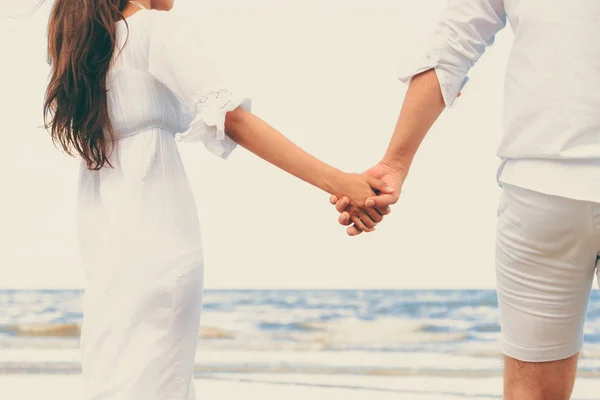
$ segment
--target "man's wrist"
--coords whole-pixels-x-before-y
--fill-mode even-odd
[[[389,168],[391,172],[398,175],[407,176],[411,165],[412,159],[408,160],[406,158],[398,157],[388,157],[387,155],[379,162]]]

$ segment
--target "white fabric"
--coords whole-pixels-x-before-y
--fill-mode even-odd
[[[583,331],[587,306],[600,252],[600,203],[584,201],[549,195],[512,185],[506,183],[499,203],[496,248],[496,269],[501,331],[501,343],[503,352],[510,357],[526,362],[542,362],[560,360],[574,355],[580,351],[583,343]]]
[[[203,255],[198,217],[194,198],[178,152],[175,136],[184,141],[203,141],[208,150],[225,159],[236,145],[224,132],[225,113],[241,105],[249,106],[249,101],[235,98],[219,79],[187,23],[166,12],[140,11],[128,19],[129,35],[124,46],[127,30],[124,20],[116,24],[122,51],[115,54],[115,61],[107,79],[111,122],[119,136],[110,160],[113,166],[90,172],[82,161],[80,172],[78,208],[78,235],[87,284],[84,300],[84,319],[82,327],[82,361],[85,393],[84,400],[195,400],[191,383],[199,326],[202,292]]]
[[[572,159],[562,160],[528,159],[508,160],[504,166],[499,172],[501,185],[510,184],[534,190],[542,193],[565,197],[572,199],[600,202],[600,158],[596,159]]]
[[[509,183],[567,197],[600,202],[600,190],[588,189],[598,180],[600,153],[600,48],[596,43],[600,33],[600,2],[593,0],[570,2],[559,0],[449,0],[429,47],[422,58],[411,64],[407,63],[398,78],[407,83],[417,73],[434,68],[440,82],[445,103],[449,107],[454,105],[458,94],[467,81],[467,74],[508,21],[514,33],[514,42],[506,70],[503,126],[504,132],[497,154],[502,160],[498,173],[499,182]],[[528,170],[533,168],[530,160],[535,160],[535,170]],[[561,171],[559,175],[553,175],[557,169]],[[539,181],[548,182],[540,186]]]

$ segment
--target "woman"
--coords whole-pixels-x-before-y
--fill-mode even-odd
[[[88,285],[84,297],[84,319],[81,338],[85,399],[156,400],[193,399],[193,368],[199,325],[202,291],[203,255],[196,206],[176,145],[175,138],[183,142],[200,141],[215,155],[226,158],[238,144],[278,167],[332,194],[348,196],[359,209],[353,216],[371,221],[381,221],[381,214],[361,207],[374,190],[388,192],[379,180],[341,172],[310,156],[250,112],[250,101],[233,96],[218,78],[186,23],[165,12],[173,7],[173,0],[119,1],[56,0],[49,21],[49,60],[53,68],[45,103],[47,125],[53,140],[69,153],[82,158],[79,182],[78,232]]]

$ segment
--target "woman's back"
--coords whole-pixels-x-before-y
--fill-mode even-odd
[[[175,133],[185,132],[198,113],[180,101],[174,91],[157,78],[169,73],[160,59],[168,57],[161,47],[173,37],[167,34],[173,19],[165,12],[144,10],[116,23],[116,47],[106,79],[108,112],[114,136],[113,148],[109,160],[111,165],[92,171],[82,161],[79,180],[78,227],[80,249],[87,281],[82,339],[82,360],[86,400],[112,397],[136,399],[169,398],[194,399],[192,375],[199,322],[202,286],[203,250],[195,201],[182,164],[175,139]],[[208,129],[205,125],[195,130],[205,134]],[[153,49],[161,54],[151,55]]]
[[[149,72],[151,44],[154,25],[169,17],[167,12],[144,10],[136,13],[127,19],[117,22],[117,48],[113,57],[113,63],[108,73],[107,80],[109,114],[117,139],[137,134],[155,128],[165,130],[171,133],[182,132],[188,127],[191,110],[182,105],[173,93],[161,83]]]

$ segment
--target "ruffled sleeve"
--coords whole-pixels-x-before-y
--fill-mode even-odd
[[[251,103],[250,99],[235,96],[222,80],[208,56],[203,51],[204,47],[201,40],[191,27],[190,22],[169,12],[155,11],[149,41],[149,72],[172,92],[182,104],[182,128],[176,136],[177,140],[183,142],[201,141],[211,153],[226,159],[236,147],[236,143],[227,136],[225,130],[225,115],[240,106],[250,111]]]
[[[504,0],[453,0],[448,3],[440,21],[437,26],[430,46],[421,58],[404,63],[397,77],[403,82],[408,84],[415,75],[433,68],[439,80],[445,105],[449,108],[453,106],[459,94],[469,79],[467,73],[483,54],[487,48],[494,43],[495,35],[506,26],[506,18],[504,6]]]

